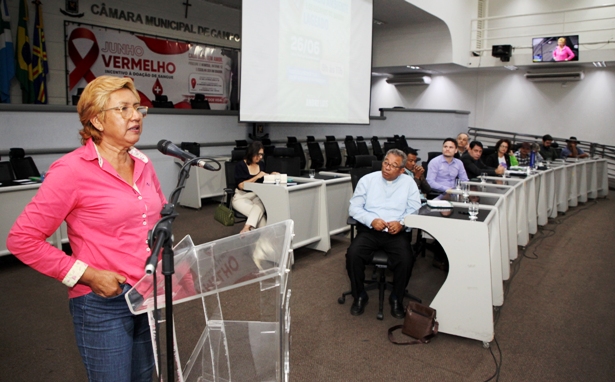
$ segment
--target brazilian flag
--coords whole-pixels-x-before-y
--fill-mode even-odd
[[[16,59],[17,65],[16,72],[16,76],[21,85],[22,93],[22,102],[25,104],[34,104],[35,98],[33,83],[31,49],[28,34],[28,21],[29,21],[27,0],[20,0],[19,14],[17,35],[16,48]]]

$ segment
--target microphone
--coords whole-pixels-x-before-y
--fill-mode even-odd
[[[159,151],[165,155],[173,156],[174,157],[180,159],[185,162],[196,158],[196,156],[191,153],[182,150],[177,146],[170,141],[162,139],[158,142],[157,147]],[[192,164],[192,165],[212,171],[218,171],[216,169],[204,160],[199,160]]]

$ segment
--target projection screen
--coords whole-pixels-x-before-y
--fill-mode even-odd
[[[242,4],[242,31],[240,97],[240,122],[286,122],[369,124],[372,41],[373,0],[244,0]]]

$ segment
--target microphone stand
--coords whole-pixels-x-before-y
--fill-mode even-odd
[[[162,274],[165,280],[165,308],[166,330],[167,374],[167,381],[171,382],[175,381],[174,352],[173,309],[172,276],[175,272],[174,267],[174,260],[172,226],[173,221],[178,215],[175,211],[175,206],[177,203],[182,190],[189,175],[189,167],[200,158],[195,158],[185,162],[181,169],[177,186],[171,195],[170,202],[164,205],[161,214],[161,218],[149,233],[148,244],[152,251],[149,259],[146,264],[146,273],[154,275],[154,311],[158,313],[157,300],[157,292],[156,267],[158,256],[162,248]],[[158,360],[159,369],[162,365],[160,355],[158,321],[158,314],[156,314],[156,339],[158,351]],[[161,372],[159,372],[159,379],[161,376]]]

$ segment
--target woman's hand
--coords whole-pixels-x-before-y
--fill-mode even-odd
[[[111,271],[103,270],[99,270],[92,267],[88,266],[78,283],[89,286],[93,292],[100,296],[107,298],[116,296],[122,293],[122,288],[119,286],[126,281],[126,277]]]

